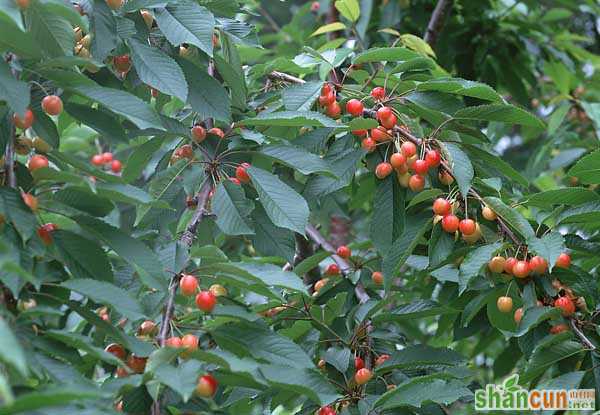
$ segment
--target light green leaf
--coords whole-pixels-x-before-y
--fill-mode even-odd
[[[491,104],[489,105],[474,106],[458,110],[453,116],[458,119],[467,119],[502,122],[510,124],[517,124],[544,129],[545,125],[543,121],[527,111],[515,106],[506,104]]]
[[[346,29],[346,27],[343,23],[339,22],[335,22],[333,23],[327,24],[320,27],[309,36],[311,37],[316,36],[318,35]]]
[[[344,17],[352,22],[356,22],[360,16],[360,6],[358,0],[336,0],[335,3],[335,7],[340,13]]]
[[[421,57],[422,56],[418,53],[402,47],[396,47],[392,48],[371,48],[355,56],[352,62],[353,64],[357,64],[369,62],[390,61],[406,61],[412,59]]]
[[[583,157],[569,170],[568,175],[576,177],[584,184],[600,184],[600,150],[597,150]]]
[[[335,128],[339,127],[343,127],[343,124],[339,124],[332,119],[320,113],[311,111],[281,111],[279,112],[270,112],[272,113],[262,112],[256,117],[243,120],[243,124],[247,126],[274,126],[297,127],[311,126],[324,127],[331,127]]]
[[[470,81],[458,78],[447,78],[445,79],[434,79],[421,83],[417,85],[417,91],[436,91],[460,95],[467,96],[489,101],[499,102],[503,101],[502,97],[494,89],[487,85],[482,83]]]
[[[400,36],[401,43],[407,47],[420,53],[426,56],[430,56],[435,58],[435,53],[429,44],[419,37],[412,34],[404,34]]]
[[[261,153],[271,158],[275,159],[305,175],[308,175],[314,173],[323,173],[335,177],[335,176],[328,162],[315,154],[309,152],[303,148],[288,144],[275,144],[264,147],[261,151]]]

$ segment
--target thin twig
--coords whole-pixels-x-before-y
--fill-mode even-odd
[[[13,124],[11,127],[11,132],[7,142],[4,158],[5,158],[5,163],[4,168],[7,179],[7,185],[12,188],[16,188],[16,177],[14,169],[14,165],[15,159],[14,157],[15,153],[14,149],[15,143],[15,128]]]
[[[198,226],[204,217],[208,215],[208,211],[206,207],[209,197],[209,195],[213,187],[212,180],[208,177],[207,177],[201,187],[201,188],[196,197],[197,203],[197,207],[191,220],[180,239],[183,243],[189,247],[191,247]]]
[[[433,12],[424,35],[424,40],[433,48],[437,41],[438,37],[444,26],[446,18],[452,6],[453,2],[452,0],[439,0]]]
[[[596,347],[579,328],[576,323],[575,319],[570,319],[570,324],[573,330],[577,336],[580,340],[585,346],[593,351],[596,350]]]
[[[301,84],[304,84],[306,81],[300,78],[281,72],[277,71],[272,71],[268,76],[269,78],[282,81]]]

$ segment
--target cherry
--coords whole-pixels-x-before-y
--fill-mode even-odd
[[[21,193],[21,198],[22,196],[23,201],[31,210],[35,212],[37,209],[39,204],[37,198],[29,193]]]
[[[405,171],[404,172],[404,169],[400,171],[399,170],[397,176],[399,184],[403,187],[407,188],[409,184],[409,182],[411,175]]]
[[[362,115],[363,114],[364,106],[363,104],[360,100],[356,99],[350,99],[346,104],[346,112],[347,112],[351,115],[357,117]]]
[[[52,116],[59,115],[63,110],[63,103],[60,97],[53,95],[48,95],[42,99],[41,104],[42,109],[49,115],[54,115]]]
[[[52,232],[53,232],[58,229],[57,225],[56,225],[52,223],[48,223],[43,225],[37,230],[38,235],[42,240],[45,245],[50,245],[52,242]]]
[[[115,410],[118,412],[123,412],[123,407],[124,405],[122,399],[115,404]]]
[[[195,299],[196,304],[199,309],[205,312],[211,312],[215,306],[217,301],[216,297],[212,292],[208,291],[201,291],[197,295]]]
[[[334,102],[326,106],[326,113],[329,117],[334,118],[338,118],[341,114],[341,107],[337,101],[334,101]]]
[[[321,369],[323,369],[326,365],[326,364],[325,360],[321,359],[320,359],[317,364],[317,366]]]
[[[157,98],[159,95],[159,91],[153,88],[150,88],[151,95],[153,98]]]
[[[123,0],[106,0],[107,5],[113,10],[117,10],[118,9],[122,6],[123,2]]]
[[[145,369],[147,358],[139,357],[138,357],[133,354],[132,354],[128,357],[127,361],[127,365],[136,373],[143,373]]]
[[[328,278],[323,278],[319,280],[314,284],[314,292],[318,292],[326,285],[329,280]]]
[[[124,367],[120,366],[116,369],[115,373],[115,377],[120,378],[128,377],[130,374]]]
[[[240,183],[249,183],[250,181],[250,177],[247,172],[246,168],[250,167],[250,163],[243,163],[237,167],[235,171],[235,174]]]
[[[488,263],[488,267],[490,271],[496,273],[500,273],[504,271],[506,260],[504,257],[500,256],[494,256]]]
[[[410,176],[410,178],[408,184],[409,188],[414,192],[417,192],[422,191],[425,185],[425,178],[418,174],[417,174]]]
[[[105,152],[101,155],[103,163],[109,163],[113,161],[113,154],[110,152]]]
[[[48,160],[45,156],[36,154],[31,157],[28,164],[28,168],[30,172],[32,172],[36,170],[41,168],[45,168],[49,166],[49,164]]]
[[[332,91],[328,93],[320,96],[319,99],[319,105],[322,107],[326,107],[334,103],[335,101],[335,95]]]
[[[356,370],[359,370],[365,367],[365,365],[364,361],[361,357],[357,356],[354,359],[354,365]]]
[[[205,398],[214,396],[217,389],[218,385],[217,381],[212,375],[208,374],[201,376],[198,380],[198,382],[195,390],[198,395]]]
[[[371,278],[374,284],[379,285],[383,285],[384,281],[384,278],[382,273],[378,271],[374,271],[371,276]]]
[[[381,365],[391,357],[390,355],[386,354],[382,354],[376,359],[375,364],[376,367]]]
[[[225,296],[228,294],[227,289],[223,286],[219,284],[214,284],[209,287],[209,291],[213,293],[216,297]]]
[[[382,87],[377,87],[373,88],[370,94],[375,100],[383,100],[385,97],[385,89]]]
[[[30,4],[30,0],[15,0],[16,3],[19,8],[23,10],[28,8]]]
[[[547,261],[543,258],[540,256],[535,256],[530,259],[529,264],[530,273],[539,275],[545,273],[547,269]]]
[[[523,260],[522,261],[518,261],[513,265],[512,270],[513,275],[517,277],[518,278],[524,278],[528,276],[530,271],[529,265],[527,261]]]
[[[552,326],[549,331],[552,334],[558,334],[569,330],[568,326],[565,324],[559,324]]]
[[[182,342],[181,338],[175,336],[167,339],[166,338],[165,345],[165,346],[173,348],[181,348],[182,346]]]
[[[515,264],[518,262],[516,258],[512,257],[510,257],[506,259],[504,267],[504,272],[510,275],[514,274],[513,273],[513,269]]]
[[[401,144],[401,151],[407,159],[415,155],[417,150],[416,145],[411,142],[407,141]]]
[[[459,227],[459,218],[452,214],[447,214],[449,215],[444,216],[441,222],[441,223],[443,230],[449,233],[453,233],[457,231]]]
[[[345,245],[341,245],[343,246],[338,247],[336,251],[337,255],[342,258],[345,259],[349,259],[351,256],[351,249]]]
[[[153,24],[154,19],[151,13],[147,10],[141,10],[140,12],[145,23],[148,29],[151,29]]]
[[[113,57],[113,64],[116,70],[120,72],[125,72],[129,71],[131,63],[130,64],[130,59],[129,55],[126,54]]]
[[[414,172],[418,174],[423,175],[427,174],[428,170],[429,170],[429,166],[426,160],[424,160],[418,159],[417,161],[416,159],[412,165],[412,170],[413,168]]]
[[[381,162],[383,163],[379,163],[376,167],[375,174],[379,179],[383,179],[390,175],[393,169],[391,164],[386,162]]]
[[[35,117],[34,116],[33,112],[29,109],[28,108],[25,112],[24,117],[22,118],[16,113],[13,114],[13,122],[15,125],[17,127],[24,130],[29,128],[33,125]]]
[[[460,232],[464,235],[471,235],[475,232],[476,228],[476,226],[475,222],[471,219],[464,219],[460,221],[459,226]]]
[[[562,311],[562,315],[566,317],[570,316],[571,315],[575,312],[575,306],[573,302],[570,298],[566,296],[562,296],[562,297],[557,298],[554,303],[554,307],[560,308]]]
[[[514,321],[518,324],[520,324],[521,321],[523,316],[523,309],[522,307],[515,309],[514,317]]]
[[[324,96],[330,94],[334,92],[332,87],[331,84],[327,83],[324,83],[321,89],[321,96]]]
[[[497,219],[497,216],[495,212],[490,208],[488,206],[484,206],[482,210],[482,215],[486,220],[493,221]]]
[[[365,384],[371,379],[373,375],[371,371],[369,369],[363,368],[358,370],[357,370],[354,377],[355,382],[359,385],[361,385]]]
[[[448,172],[444,170],[445,171],[440,171],[440,173],[438,175],[438,179],[442,184],[450,186],[454,181],[454,178]]]
[[[228,180],[233,183],[237,185],[241,185],[241,183],[239,179],[235,177],[228,177]]]
[[[364,129],[359,129],[361,130],[353,130],[351,131],[354,136],[361,137],[365,137],[368,133],[368,131]]]
[[[371,138],[376,141],[379,142],[383,142],[391,139],[391,136],[390,136],[385,128],[381,126],[378,127],[373,129],[371,129]]]
[[[384,107],[379,108],[377,111],[377,118],[380,122],[384,119],[386,119],[394,115],[392,109],[389,107],[384,106]]]
[[[330,264],[326,269],[325,274],[331,276],[339,275],[340,273],[340,269],[338,265],[336,264]]]
[[[103,158],[101,154],[95,154],[91,159],[91,163],[96,166],[100,166],[104,164]]]
[[[512,311],[513,303],[513,301],[511,297],[506,296],[502,296],[498,298],[497,303],[497,307],[499,311],[504,313],[508,313]]]
[[[365,150],[370,153],[374,151],[376,148],[376,143],[373,139],[368,137],[362,140],[361,147]]]
[[[436,167],[440,165],[441,161],[441,157],[439,151],[435,150],[430,150],[426,152],[425,159],[428,163],[430,167]]]
[[[571,258],[569,254],[565,253],[561,253],[557,259],[556,262],[556,267],[562,268],[566,269],[569,268],[571,262]]]
[[[196,125],[191,129],[191,133],[193,140],[197,143],[201,143],[206,137],[206,132],[205,128],[200,125]]]
[[[110,343],[104,350],[107,352],[122,360],[126,359],[126,352],[124,348],[120,344],[114,343]]]
[[[208,134],[211,134],[217,136],[221,139],[225,139],[225,135],[221,128],[214,127],[208,130]]]
[[[185,348],[187,352],[183,354],[185,356],[189,355],[192,352],[198,349],[199,344],[199,340],[198,337],[192,334],[185,334],[181,339],[181,343],[183,348]]]
[[[320,5],[318,1],[315,1],[311,3],[311,7],[310,8],[311,12],[315,13],[319,11],[320,7]]]
[[[122,169],[122,162],[118,160],[113,160],[111,163],[111,171],[115,173],[119,173]]]
[[[180,280],[180,284],[179,282],[181,293],[185,296],[190,296],[195,295],[198,287],[198,281],[196,277],[192,275],[188,274],[184,274]]]
[[[396,115],[392,114],[389,117],[383,118],[380,120],[380,124],[384,127],[388,129],[392,129],[397,123],[397,119]]]
[[[450,214],[451,212],[451,204],[447,199],[443,198],[438,198],[434,201],[433,206],[433,212],[438,215],[444,216]]]
[[[406,162],[406,158],[402,153],[398,152],[391,155],[390,159],[390,163],[394,169],[398,170],[403,168],[404,165],[405,167]]]
[[[318,413],[318,415],[336,415],[336,411],[330,406],[323,406],[325,407],[321,407]]]

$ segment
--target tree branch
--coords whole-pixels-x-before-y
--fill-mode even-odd
[[[209,195],[213,187],[210,176],[207,176],[196,197],[197,205],[196,209],[192,218],[186,229],[180,239],[186,246],[191,247],[194,239],[197,228],[200,223],[205,216],[208,216],[208,211],[206,207],[209,199]]]
[[[596,350],[596,347],[583,332],[584,331],[581,331],[577,325],[575,320],[571,318],[570,320],[569,318],[570,324],[574,332],[580,340],[585,346],[591,350]]]
[[[273,71],[267,76],[270,78],[276,80],[294,83],[300,84],[304,84],[306,81],[300,78],[281,72],[277,71]]]
[[[4,169],[7,180],[7,185],[12,188],[16,188],[16,177],[14,169],[15,155],[14,147],[15,145],[15,128],[12,124],[10,136],[9,135],[4,155],[5,161]]]
[[[452,6],[453,2],[452,0],[439,0],[433,12],[424,35],[424,40],[433,48],[437,41],[439,35],[442,30],[445,23],[446,18]]]

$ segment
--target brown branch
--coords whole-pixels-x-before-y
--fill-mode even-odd
[[[180,239],[187,247],[191,247],[194,239],[197,228],[203,218],[209,214],[206,206],[208,202],[210,193],[213,187],[211,177],[207,176],[196,197],[197,206],[190,222]]]
[[[570,320],[569,318],[570,324],[574,332],[583,344],[588,348],[593,351],[596,350],[596,347],[588,338],[579,328],[577,325],[575,320],[571,318]]]
[[[16,176],[14,168],[15,158],[15,127],[11,124],[11,132],[8,138],[4,155],[5,161],[4,169],[7,180],[7,185],[12,188],[16,188]]]
[[[301,262],[314,254],[314,250],[311,244],[308,239],[297,233],[295,233],[296,248],[296,252],[293,259],[292,263],[287,262],[283,268],[284,271],[290,271]],[[303,279],[305,285],[310,286],[320,278],[320,274],[317,268],[308,271],[304,276]]]
[[[306,81],[300,78],[281,72],[277,71],[273,71],[267,76],[270,78],[276,80],[294,83],[300,84],[304,84]]]
[[[424,35],[424,40],[433,48],[437,41],[438,37],[444,26],[446,18],[452,6],[453,2],[452,0],[439,0],[433,12]]]

